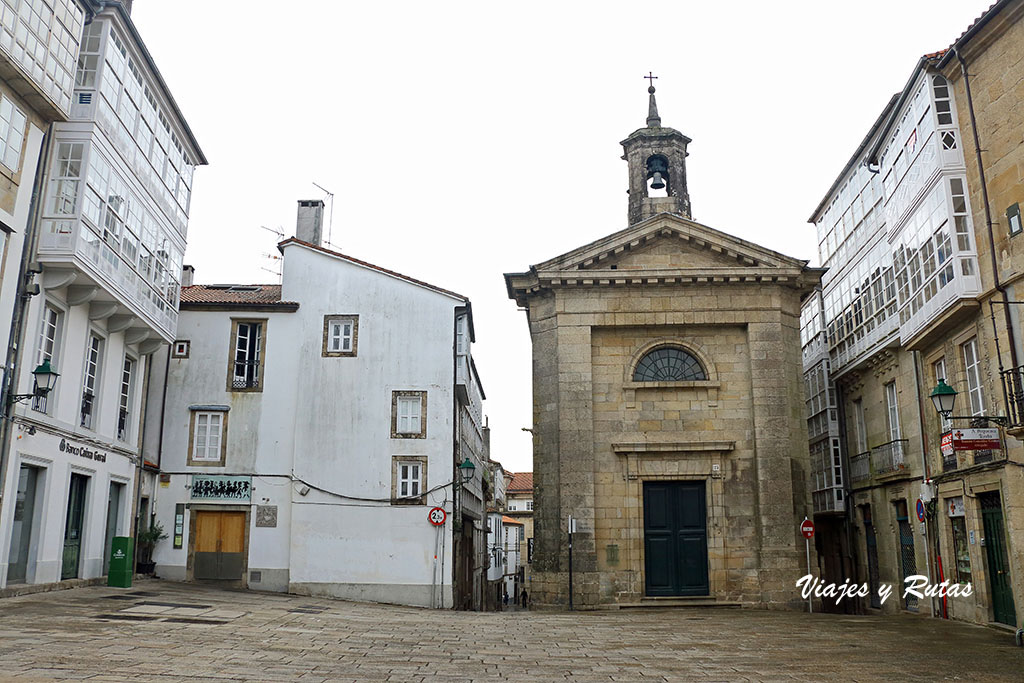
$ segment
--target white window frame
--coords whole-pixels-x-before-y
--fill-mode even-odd
[[[262,367],[262,358],[266,332],[266,320],[247,320],[239,319],[233,321],[233,330],[229,376],[229,390],[234,391],[261,391],[263,386]],[[237,386],[240,381],[243,386]]]
[[[4,95],[0,98],[0,163],[16,174],[20,167],[21,153],[27,126],[27,116],[8,96]]]
[[[399,396],[397,400],[397,422],[396,431],[401,434],[418,434],[421,430],[421,422],[422,418],[421,409],[421,399],[417,396]]]
[[[190,460],[199,463],[220,463],[222,459],[222,454],[224,434],[224,421],[225,411],[195,411],[193,417],[192,451],[190,455]],[[214,436],[214,426],[215,428],[215,442],[210,438]]]
[[[886,412],[889,441],[896,441],[901,439],[901,433],[899,417],[898,394],[895,380],[884,385],[886,397]]]
[[[853,401],[855,421],[855,441],[856,451],[855,455],[863,453],[867,451],[867,441],[865,413],[862,399],[859,398]]]
[[[80,411],[80,426],[92,430],[98,412],[100,387],[102,380],[103,363],[105,351],[105,339],[95,331],[90,331],[87,337],[86,350],[84,362],[82,389],[83,408],[87,394],[91,399],[89,411],[87,415],[84,410]]]
[[[64,312],[48,302],[44,304],[41,318],[38,347],[36,357],[36,367],[42,364],[45,360],[49,360],[53,369],[57,369],[63,332]],[[34,397],[31,409],[46,414],[48,410],[48,396]]]
[[[460,355],[468,354],[469,348],[467,333],[467,315],[461,315],[457,317],[456,324],[456,353]]]
[[[397,464],[398,470],[398,491],[397,496],[400,498],[418,498],[423,495],[422,467],[420,462],[416,461],[410,461],[400,460]]]
[[[961,345],[961,352],[964,362],[964,368],[968,389],[968,396],[972,415],[980,415],[985,413],[985,406],[984,391],[980,371],[980,363],[978,351],[977,337],[973,337]]]
[[[533,501],[528,499],[525,503],[525,510],[528,511],[533,511]]]
[[[135,370],[138,364],[137,360],[126,354],[122,363],[119,400],[119,408],[115,430],[119,439],[123,441],[128,441],[132,433],[132,426],[131,422],[134,391]],[[124,411],[124,426],[121,430],[121,411]]]
[[[355,314],[335,314],[324,316],[324,333],[322,355],[326,357],[352,357],[357,355],[358,345],[359,316]]]

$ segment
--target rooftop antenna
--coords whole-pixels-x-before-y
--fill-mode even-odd
[[[330,200],[329,218],[328,235],[326,240],[329,245],[334,246],[331,239],[333,223],[333,210],[334,194],[322,186],[315,182],[312,182],[313,185],[325,193],[325,198]]]
[[[275,229],[269,228],[263,225],[258,226],[262,229],[277,235],[282,241],[285,237],[285,232],[284,234],[283,229],[280,225]]]
[[[276,262],[277,269],[272,269],[261,266],[261,269],[276,275],[279,284],[281,283],[283,275],[280,268],[281,262],[281,256],[265,252],[261,254],[265,258]],[[272,233],[281,241],[286,238],[283,227],[279,226],[275,229],[260,225],[260,228]]]

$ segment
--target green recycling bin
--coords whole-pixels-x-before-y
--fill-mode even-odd
[[[133,547],[133,539],[129,537],[114,537],[112,540],[110,562],[109,560],[108,586],[127,588],[131,587],[134,570]]]

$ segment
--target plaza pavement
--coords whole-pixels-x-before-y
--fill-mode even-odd
[[[457,680],[604,681],[697,680],[701,681],[934,680],[1024,680],[1024,650],[1014,646],[1013,633],[917,616],[849,616],[712,608],[622,610],[609,612],[553,612],[469,613],[365,604],[297,596],[223,590],[205,586],[145,580],[129,590],[96,586],[0,599],[0,679],[16,681],[82,679],[93,681],[453,681]]]

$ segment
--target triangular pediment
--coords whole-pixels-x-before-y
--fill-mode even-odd
[[[538,272],[571,272],[603,270],[640,271],[711,271],[749,269],[756,271],[778,269],[803,269],[808,262],[790,257],[673,214],[660,214],[628,228],[535,266]]]
[[[663,213],[532,267],[524,273],[505,273],[507,293],[521,305],[528,305],[529,298],[542,290],[560,287],[644,286],[697,284],[770,283],[796,288],[805,293],[819,285],[824,269],[807,267],[807,261],[790,257],[674,214]]]

